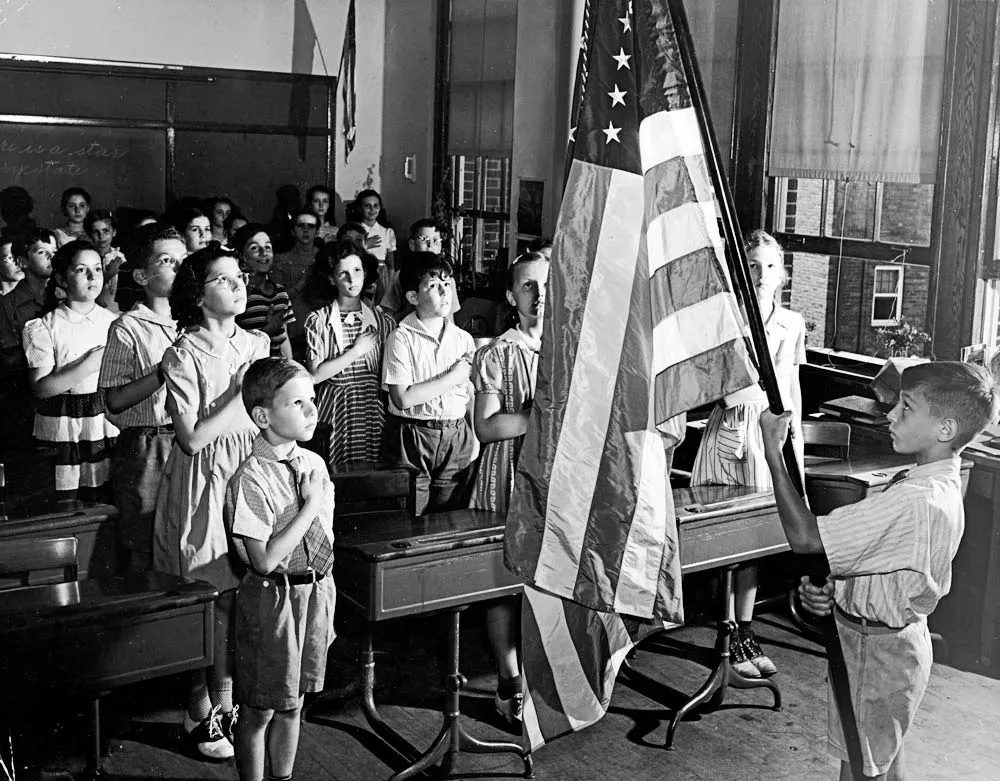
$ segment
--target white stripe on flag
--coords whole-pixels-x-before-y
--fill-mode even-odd
[[[577,731],[602,718],[606,709],[597,696],[581,664],[576,642],[566,621],[562,598],[526,586],[524,596],[529,600],[539,628],[544,654],[553,672],[552,682],[562,708],[562,712],[572,730]],[[586,643],[589,638],[579,638]]]
[[[621,567],[614,599],[615,611],[638,616],[649,616],[653,614],[661,562],[661,554],[668,518],[673,522],[673,515],[667,479],[666,459],[660,434],[650,431],[627,433],[626,438],[631,454],[630,461],[635,464],[641,464],[635,510],[620,563]],[[651,409],[649,421],[651,426],[654,420]]]
[[[647,227],[647,247],[649,259],[649,274],[651,278],[658,269],[670,262],[702,249],[714,246],[717,258],[725,258],[724,249],[717,227],[715,210],[712,203],[698,202],[690,202],[668,211],[652,219]]]
[[[626,327],[642,220],[643,180],[641,176],[614,169],[610,174],[600,236],[598,242],[564,414],[560,437],[552,465],[545,526],[535,571],[535,580],[557,595],[573,598],[580,557],[601,461],[597,455],[603,452]]]
[[[664,161],[679,157],[689,157],[700,156],[704,154],[696,111],[692,108],[658,112],[643,119],[639,127],[639,146],[644,173]]]
[[[734,315],[737,306],[732,293],[721,292],[713,296],[680,309],[654,326],[653,376],[669,368],[744,335],[743,328]]]

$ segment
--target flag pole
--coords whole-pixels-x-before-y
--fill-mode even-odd
[[[783,410],[779,388],[767,345],[766,335],[758,302],[751,286],[748,264],[736,217],[733,196],[722,163],[698,66],[682,0],[667,0],[673,24],[684,73],[706,152],[706,160],[716,191],[719,195],[723,225],[729,249],[730,269],[743,299],[753,342],[757,352],[760,377],[772,412],[779,415]],[[835,621],[832,615],[821,620],[828,658],[834,696],[841,719],[852,775],[856,779],[863,778],[861,747],[846,665]],[[801,477],[790,439],[786,439],[783,454],[786,469],[799,494],[803,494]],[[823,585],[830,567],[824,555],[810,576],[814,584]]]

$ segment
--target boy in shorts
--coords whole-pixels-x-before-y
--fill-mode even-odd
[[[291,780],[298,743],[303,694],[322,690],[328,651],[334,639],[335,589],[332,576],[334,489],[321,457],[296,445],[311,438],[317,422],[312,377],[303,366],[286,358],[258,359],[247,371],[241,388],[244,404],[261,433],[255,438],[250,456],[241,464],[227,487],[226,516],[236,552],[249,567],[238,590],[235,635],[235,699],[241,711],[234,737],[237,768],[242,781],[262,781],[268,764],[272,781]]]
[[[827,554],[831,572],[827,585],[817,589],[804,578],[799,590],[806,608],[819,615],[835,615],[846,662],[860,738],[866,778],[903,779],[902,742],[926,690],[933,656],[926,619],[951,586],[951,566],[965,527],[959,455],[963,447],[997,417],[997,395],[990,374],[979,366],[956,362],[932,362],[909,367],[902,374],[899,401],[888,415],[894,451],[914,456],[916,466],[894,477],[885,491],[816,518],[793,488],[780,454],[792,413],[776,416],[765,410],[760,422],[780,518],[791,547],[796,553]],[[829,746],[831,754],[841,759],[841,779],[852,779],[839,713],[832,692],[828,694]]]

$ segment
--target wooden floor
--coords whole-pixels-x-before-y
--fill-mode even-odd
[[[758,632],[780,671],[778,677],[785,703],[782,712],[773,712],[767,691],[731,691],[723,708],[680,725],[674,752],[662,748],[668,716],[702,682],[714,632],[706,627],[689,627],[648,640],[635,657],[636,668],[656,681],[641,688],[620,677],[608,716],[588,730],[561,739],[535,753],[537,779],[712,779],[791,779],[836,778],[837,766],[826,754],[826,702],[825,661],[820,647],[789,630],[784,616],[773,614],[761,618]],[[912,779],[995,778],[1000,762],[1000,681],[935,664],[929,690],[907,744],[908,767]],[[181,678],[113,694],[104,708],[113,751],[103,762],[108,778],[128,781],[238,778],[232,763],[213,767],[180,754]],[[414,745],[426,746],[439,728],[440,674],[436,660],[440,648],[437,618],[393,624],[379,643],[391,651],[380,659],[378,697],[384,717]],[[326,725],[304,724],[295,776],[298,781],[337,779],[356,781],[386,778],[401,765],[369,732],[358,707],[347,698],[321,710]],[[469,610],[464,617],[463,666],[470,680],[461,703],[471,732],[486,738],[506,738],[492,717],[492,681],[480,610]],[[68,778],[82,768],[81,721],[67,716],[48,747],[47,778]],[[452,778],[498,779],[519,777],[522,765],[515,756],[460,754]],[[339,642],[329,684],[349,689],[354,679],[347,669],[352,650],[350,641]]]

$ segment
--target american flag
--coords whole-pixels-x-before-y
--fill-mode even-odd
[[[536,392],[531,420],[519,461],[505,539],[506,566],[526,580],[522,614],[525,736],[533,750],[554,737],[592,724],[605,714],[619,666],[627,651],[651,629],[683,622],[678,536],[668,481],[670,451],[683,432],[685,411],[752,384],[757,378],[747,358],[744,327],[728,276],[698,121],[689,97],[666,0],[590,0],[586,80],[577,117],[571,163],[555,235]]]

